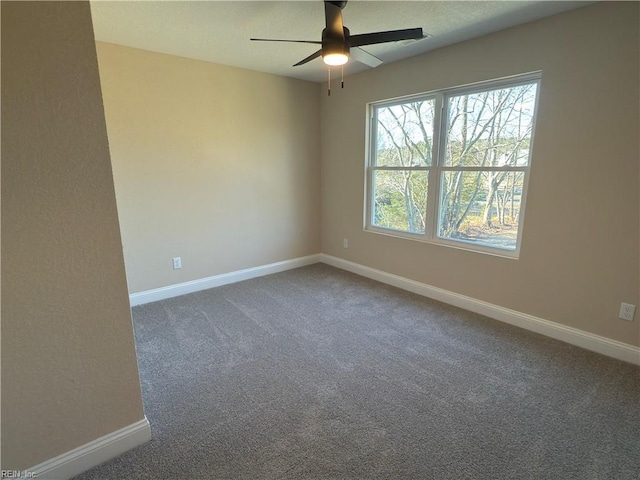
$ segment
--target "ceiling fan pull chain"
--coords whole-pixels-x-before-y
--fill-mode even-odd
[[[341,87],[343,90],[344,86],[344,65],[341,65]]]
[[[332,68],[328,67],[328,96],[332,95],[331,94],[331,69]]]

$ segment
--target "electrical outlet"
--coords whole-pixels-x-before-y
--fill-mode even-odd
[[[180,269],[182,268],[181,257],[175,257],[171,260],[173,260],[173,269]]]
[[[349,243],[348,239],[344,238],[346,239],[343,239],[343,248],[347,249],[349,247]]]
[[[633,321],[635,312],[636,306],[631,304],[621,303],[620,311],[619,314],[619,318],[623,320],[632,321]]]

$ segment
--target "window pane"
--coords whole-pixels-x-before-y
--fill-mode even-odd
[[[441,198],[438,235],[443,238],[466,241],[481,245],[510,250],[516,250],[517,238],[524,179],[525,172],[521,171],[446,171],[441,176]]]
[[[385,170],[375,170],[373,174],[373,198],[372,225],[387,228],[414,233],[425,233],[425,216],[427,199],[428,171],[395,170],[391,171]]]
[[[524,166],[528,165],[537,87],[537,82],[507,88],[450,97],[447,104],[448,110],[448,119],[445,155],[445,166]]]
[[[414,166],[430,166],[432,162],[432,150],[434,126],[434,108],[435,100],[431,99],[396,105],[376,108],[377,120],[376,129],[377,133],[375,149],[375,165],[380,166],[409,167]]]

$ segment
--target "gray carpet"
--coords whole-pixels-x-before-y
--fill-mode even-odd
[[[640,479],[640,368],[323,265],[312,266],[133,308],[133,313],[145,408],[154,440],[79,476],[77,480],[112,479],[400,479]]]

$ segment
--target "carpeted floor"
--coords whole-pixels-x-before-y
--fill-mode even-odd
[[[152,428],[152,441],[79,476],[75,480],[115,479],[512,479],[640,479],[640,368],[320,264],[133,308],[133,313],[145,409]]]

